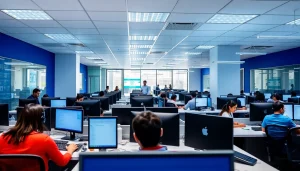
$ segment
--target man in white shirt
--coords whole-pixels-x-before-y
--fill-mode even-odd
[[[167,103],[171,103],[175,105],[175,107],[179,108],[178,107],[176,103],[177,96],[174,94],[171,96],[171,99],[168,99]]]
[[[142,94],[146,95],[150,95],[151,88],[148,86],[147,87],[147,82],[145,79],[143,82],[143,86],[141,86],[141,90]]]

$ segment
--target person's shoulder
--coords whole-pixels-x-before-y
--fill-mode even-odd
[[[29,137],[32,139],[37,140],[46,141],[51,138],[49,136],[49,135],[43,133],[39,133],[35,132],[37,133],[31,133]]]

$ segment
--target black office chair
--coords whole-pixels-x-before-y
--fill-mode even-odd
[[[300,136],[299,131],[300,133],[300,127],[296,127],[291,129],[290,129],[288,134],[287,141],[287,156],[290,163],[292,167],[299,167],[300,165]]]
[[[39,171],[45,171],[45,167],[43,159],[40,156],[28,154],[7,154],[3,155],[0,155],[0,170],[3,171],[26,171],[30,170]]]
[[[165,107],[176,107],[175,104],[171,103],[167,103],[166,102]]]

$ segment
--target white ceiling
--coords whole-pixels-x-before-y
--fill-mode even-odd
[[[74,53],[78,50],[90,50],[95,53],[91,55],[86,54],[82,55],[81,63],[91,66],[96,66],[93,61],[85,58],[87,56],[95,56],[100,57],[110,65],[104,68],[130,68],[131,64],[142,63],[139,61],[130,61],[130,58],[146,58],[145,63],[154,63],[155,65],[144,64],[141,68],[163,68],[168,63],[173,62],[179,63],[174,68],[206,67],[209,61],[209,50],[194,50],[199,45],[237,45],[241,46],[241,51],[245,51],[244,48],[251,46],[274,46],[264,50],[262,52],[272,53],[293,48],[300,46],[300,41],[294,40],[265,40],[256,38],[257,35],[267,35],[280,36],[291,35],[300,36],[300,26],[290,26],[285,24],[296,19],[300,18],[300,0],[289,1],[279,0],[217,0],[217,2],[210,0],[62,0],[0,0],[0,10],[7,9],[18,9],[43,10],[54,19],[47,21],[21,20],[16,20],[0,11],[0,32],[29,43],[54,53]],[[128,22],[127,15],[128,12],[169,12],[170,15],[165,23],[136,23]],[[216,14],[247,14],[258,15],[257,17],[243,24],[211,24],[206,22]],[[169,52],[166,54],[134,55],[129,55],[129,45],[153,45],[151,51],[158,51]],[[200,23],[198,29],[189,31],[183,30],[164,30],[164,27],[170,22],[178,22],[182,23],[193,22]],[[44,35],[45,34],[70,34],[74,36],[75,40],[65,40],[58,42]],[[131,35],[139,35],[143,36],[147,35],[158,36],[157,41],[146,41],[128,40],[128,33]],[[58,45],[62,43],[82,43],[86,47],[69,46],[53,47],[53,43]],[[184,52],[196,52],[203,51],[202,55],[188,56]],[[137,49],[137,51],[144,52],[149,52],[150,49]],[[172,61],[178,58],[184,58],[188,61]],[[52,44],[52,47],[41,45],[44,43]],[[242,59],[255,56],[243,56]]]

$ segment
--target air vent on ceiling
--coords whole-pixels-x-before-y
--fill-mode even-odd
[[[166,30],[195,30],[198,26],[199,23],[169,23],[165,29]]]
[[[72,46],[85,47],[85,45],[80,43],[68,43],[68,45]]]
[[[55,43],[40,43],[40,45],[42,45],[44,47],[66,47],[66,45],[65,44]]]
[[[144,63],[142,64],[149,65],[153,65],[155,63]]]
[[[274,46],[250,46],[246,48],[243,49],[250,50],[262,50],[267,49],[272,47]]]
[[[167,52],[163,51],[151,51],[150,54],[165,54]]]

